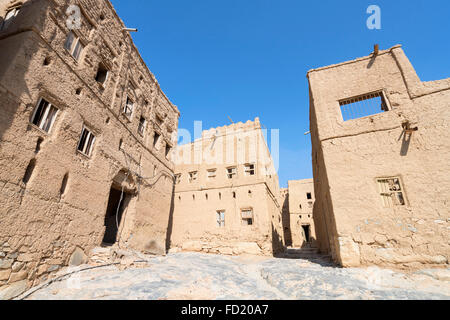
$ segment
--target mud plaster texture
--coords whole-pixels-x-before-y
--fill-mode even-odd
[[[18,292],[42,281],[64,265],[84,263],[91,248],[101,245],[105,229],[104,221],[111,187],[125,190],[128,195],[117,238],[118,245],[156,254],[166,254],[166,234],[172,202],[173,180],[173,163],[166,154],[166,146],[174,147],[179,115],[178,109],[165,96],[152,73],[148,70],[131,39],[109,1],[76,1],[81,9],[82,26],[73,31],[85,47],[77,61],[64,47],[69,31],[66,24],[66,9],[73,1],[51,0],[31,0],[23,2],[19,13],[8,27],[0,32],[0,141],[0,286],[14,286],[13,291]],[[54,123],[48,133],[31,124],[31,118],[40,98],[46,99],[58,109]],[[87,126],[96,137],[90,157],[76,151],[83,126]],[[110,71],[105,83],[101,84],[94,79],[101,62]],[[128,117],[122,112],[128,95],[134,102],[134,112]],[[0,0],[0,16],[4,17],[13,2]],[[140,116],[147,120],[143,135],[138,134]],[[36,163],[26,184],[23,179],[31,162]],[[153,144],[155,131],[160,135],[157,145]]]
[[[314,216],[319,246],[322,252],[330,253],[336,262],[344,266],[377,265],[405,268],[447,267],[450,253],[450,212],[449,208],[450,188],[450,79],[427,82],[421,82],[400,45],[363,58],[309,71],[311,136],[315,195]],[[339,101],[380,90],[384,91],[389,105],[389,111],[353,120],[343,121]],[[383,207],[376,178],[399,177],[403,185],[405,205]],[[403,125],[406,121],[417,130],[406,136]]]
[[[179,176],[175,188],[173,226],[171,233],[171,251],[181,250],[228,254],[239,254],[244,253],[269,255],[282,251],[284,243],[282,227],[279,184],[273,161],[264,139],[259,117],[252,121],[242,122],[203,131],[201,137],[192,143],[178,146],[176,152],[176,164],[175,173]],[[243,225],[241,211],[250,208],[253,213],[253,225]],[[224,225],[218,226],[218,211],[224,211]],[[254,165],[253,175],[246,172],[246,165]],[[231,167],[236,170],[236,174],[230,178],[227,171]],[[189,177],[194,171],[196,176],[195,181]]]

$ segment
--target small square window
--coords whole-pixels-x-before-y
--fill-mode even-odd
[[[309,192],[305,195],[307,195],[307,199],[310,200],[312,199],[312,194],[313,193]]]
[[[145,131],[146,127],[146,120],[145,118],[141,116],[140,119],[138,127],[138,131],[139,135],[144,136]]]
[[[399,177],[393,177],[389,178],[378,178],[377,181],[379,191],[381,198],[382,203],[384,207],[388,207],[401,206],[405,205],[404,190],[403,191],[402,183]]]
[[[384,112],[389,111],[389,106],[387,100],[383,91],[379,91],[339,101],[340,106],[343,119],[345,121],[361,118],[380,113]]]
[[[197,180],[198,174],[198,172],[196,171],[192,172],[190,172],[189,175],[189,182],[191,183]]]
[[[246,164],[244,170],[246,176],[250,176],[255,175],[255,165],[253,164]]]
[[[154,134],[153,145],[154,148],[158,148],[160,137],[161,135],[159,133],[155,132]]]
[[[242,225],[245,226],[253,225],[253,210],[251,209],[242,209],[241,211]]]
[[[55,119],[59,109],[56,108],[47,101],[45,99],[41,98],[33,114],[31,122],[42,130],[48,133],[53,125]]]
[[[125,105],[123,111],[124,114],[130,119],[132,115],[134,107],[134,103],[131,99],[131,98],[127,96],[126,104]]]
[[[229,167],[231,168],[227,168],[227,175],[228,179],[231,179],[237,175],[237,168],[235,167]]]
[[[90,130],[89,130],[85,127],[83,127],[78,146],[77,150],[87,156],[91,156],[95,139],[95,137]]]
[[[225,212],[223,209],[222,211],[218,211],[216,212],[217,226],[220,227],[225,227]]]

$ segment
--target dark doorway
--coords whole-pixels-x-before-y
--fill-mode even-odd
[[[303,230],[304,230],[306,241],[306,242],[310,242],[310,225],[302,225]]]
[[[129,195],[124,192],[122,198],[122,191],[112,188],[109,195],[108,205],[105,217],[105,232],[102,243],[104,245],[114,245],[117,239],[118,227],[120,225],[123,213],[129,201]],[[116,214],[118,215],[116,220]]]

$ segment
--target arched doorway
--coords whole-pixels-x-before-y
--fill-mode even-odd
[[[105,229],[102,245],[107,246],[114,245],[118,239],[117,238],[121,225],[124,213],[126,212],[130,203],[136,192],[136,187],[131,174],[125,170],[121,170],[115,177],[111,185],[108,202],[104,223]]]

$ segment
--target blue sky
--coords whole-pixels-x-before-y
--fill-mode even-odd
[[[163,90],[169,98],[181,111],[179,127],[193,131],[194,120],[203,120],[203,129],[229,124],[228,115],[235,122],[253,119],[258,116],[266,128],[280,130],[280,163],[279,174],[281,187],[285,187],[288,180],[312,178],[310,136],[305,136],[304,132],[309,131],[309,100],[306,73],[313,68],[341,62],[370,54],[376,42],[382,50],[401,43],[422,81],[436,80],[450,77],[450,43],[449,39],[450,23],[450,1],[417,0],[373,1],[354,0],[348,1],[250,0],[111,0],[126,26],[139,28],[139,32],[132,34],[134,41],[147,65],[157,78]],[[369,30],[366,26],[367,15],[366,10],[371,3],[381,7],[381,30]]]

